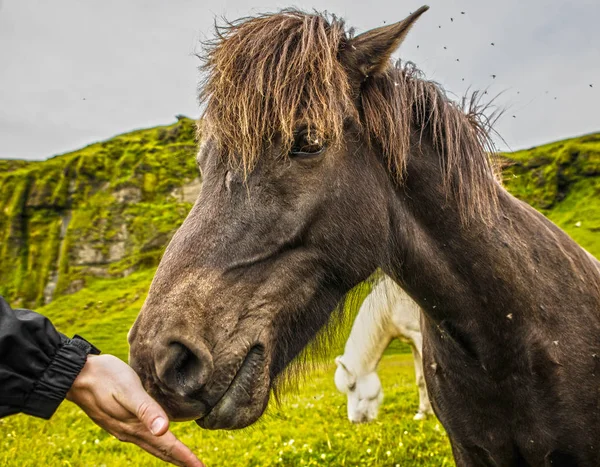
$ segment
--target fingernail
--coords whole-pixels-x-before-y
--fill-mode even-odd
[[[165,419],[161,417],[158,417],[152,422],[150,430],[153,435],[156,435],[163,427],[165,423]]]

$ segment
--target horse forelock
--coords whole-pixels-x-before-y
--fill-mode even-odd
[[[200,91],[200,100],[205,106],[203,118],[219,148],[231,164],[242,167],[246,173],[252,169],[261,153],[275,142],[281,143],[281,153],[286,154],[293,144],[295,130],[306,124],[316,137],[325,139],[330,144],[337,144],[341,139],[345,119],[356,110],[350,97],[348,77],[337,57],[341,45],[347,38],[343,21],[325,14],[308,14],[295,10],[285,10],[279,13],[243,19],[217,28],[217,40],[206,44],[202,67],[205,75]]]

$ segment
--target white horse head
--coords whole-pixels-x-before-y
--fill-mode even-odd
[[[335,360],[337,367],[335,375],[335,384],[339,391],[347,395],[347,403],[348,417],[351,422],[356,423],[369,422],[377,418],[379,408],[383,401],[384,397],[381,382],[375,370],[363,375],[357,375],[344,361],[343,356],[338,356]]]

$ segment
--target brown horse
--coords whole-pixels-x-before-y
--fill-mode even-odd
[[[461,108],[449,100],[438,85],[424,80],[412,65],[393,65],[389,59],[418,17],[428,8],[423,7],[401,22],[353,36],[338,18],[292,10],[242,20],[219,29],[216,41],[207,47],[201,98],[206,105],[198,163],[204,179],[199,198],[165,252],[140,315],[130,333],[131,361],[146,387],[175,420],[192,420],[207,428],[241,428],[259,419],[284,369],[310,343],[329,320],[333,309],[351,288],[381,267],[424,309],[423,328],[426,379],[434,409],[449,435],[457,465],[600,465],[600,264],[540,213],[508,194],[497,182],[490,157],[487,121],[475,104]]]

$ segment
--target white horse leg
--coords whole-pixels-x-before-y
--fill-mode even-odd
[[[421,353],[422,343],[421,335],[411,337],[412,341],[411,348],[414,360],[416,382],[418,387],[419,397],[419,409],[417,413],[414,417],[414,420],[423,420],[429,415],[433,414],[433,412],[428,395],[424,377]]]

